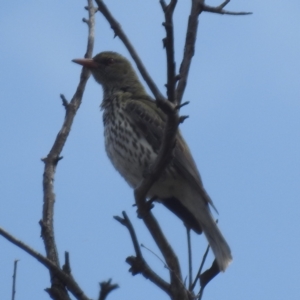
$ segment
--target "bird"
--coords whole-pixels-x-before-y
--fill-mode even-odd
[[[103,100],[100,106],[103,113],[104,135],[106,152],[111,162],[115,168],[133,189],[137,187],[143,179],[147,171],[156,158],[162,142],[164,129],[166,125],[167,115],[157,106],[155,101],[147,93],[128,59],[118,53],[110,51],[106,51],[98,54],[91,59],[76,59],[72,61],[89,69],[97,83],[101,84],[103,91]],[[210,206],[214,207],[213,202],[204,188],[198,169],[189,149],[179,129],[178,130],[172,158],[162,174],[151,187],[147,195],[148,199],[155,198],[184,222],[185,226],[199,234],[204,233],[216,259],[219,270],[224,272],[232,260],[231,250],[216,223],[211,212]]]

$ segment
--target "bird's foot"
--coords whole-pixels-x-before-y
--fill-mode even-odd
[[[139,207],[137,211],[138,218],[144,219],[143,218],[144,216],[151,211],[151,210],[154,206],[154,201],[157,200],[157,197],[155,196],[151,198],[142,205],[142,207]]]

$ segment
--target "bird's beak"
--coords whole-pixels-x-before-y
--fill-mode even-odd
[[[73,59],[72,62],[74,62],[83,66],[89,69],[92,69],[97,68],[98,64],[92,59]]]

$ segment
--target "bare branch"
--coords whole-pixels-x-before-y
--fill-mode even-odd
[[[176,95],[177,103],[181,103],[184,92],[186,87],[188,75],[191,63],[191,61],[195,51],[195,44],[197,35],[198,23],[198,17],[201,12],[201,8],[204,3],[204,0],[192,0],[191,10],[188,22],[186,37],[184,49],[184,53],[179,72],[179,79],[176,91]]]
[[[77,299],[82,300],[90,300],[84,293],[72,277],[63,271],[53,262],[27,245],[21,241],[17,239],[2,228],[0,226],[0,235],[1,235],[13,244],[20,248],[33,257],[43,265],[56,277],[60,280]]]
[[[129,271],[133,274],[131,275],[141,274],[147,279],[148,279],[164,291],[170,296],[170,285],[155,273],[146,262],[143,256],[137,239],[136,234],[131,222],[126,213],[126,212],[122,211],[123,217],[115,216],[114,218],[127,228],[129,232],[134,246],[136,257],[133,256],[127,257],[126,261],[131,267]]]
[[[70,103],[66,102],[64,97],[62,97],[63,103],[66,108],[66,114],[64,122],[61,129],[58,134],[51,149],[46,158],[43,159],[45,164],[43,178],[43,183],[44,199],[42,220],[40,222],[42,230],[41,233],[45,246],[47,257],[50,260],[58,267],[60,266],[59,259],[56,247],[53,222],[54,207],[55,197],[53,185],[56,168],[58,162],[60,158],[60,155],[65,144],[71,128],[76,112],[80,106],[86,83],[91,73],[87,69],[83,68],[81,75],[79,84],[75,93]],[[94,17],[95,9],[92,0],[88,0],[88,8],[89,18],[87,22],[88,28],[88,43],[85,57],[91,57],[92,55],[94,40]],[[56,280],[52,273],[51,278],[52,284],[61,285]],[[64,288],[60,287],[61,293]]]
[[[130,234],[133,244],[136,255],[138,258],[142,258],[143,257],[142,254],[138,241],[135,231],[130,220],[127,215],[125,211],[122,212],[123,218],[122,218],[118,216],[114,216],[114,219],[121,223],[121,224],[127,228]]]
[[[188,287],[189,285],[189,290],[191,291],[194,290],[190,287],[192,287],[192,254],[191,241],[191,237],[190,232],[191,232],[190,228],[186,227],[187,237],[188,253],[188,258],[189,274],[189,282]]]
[[[218,275],[220,271],[217,263],[216,260],[214,260],[212,266],[207,270],[200,275],[200,283],[201,287],[200,291],[198,295],[199,295],[199,300],[201,300],[203,295],[204,289],[209,282],[217,275]]]
[[[68,109],[69,103],[66,98],[63,94],[60,94],[60,97],[62,101],[62,103],[66,110]]]
[[[65,251],[65,262],[63,266],[62,265],[62,270],[66,273],[70,275],[71,273],[71,269],[69,256],[69,252]]]
[[[184,50],[184,55],[181,64],[178,77],[180,78],[178,83],[176,92],[177,92],[176,98],[179,104],[181,103],[184,92],[186,87],[188,75],[192,58],[194,54],[195,50],[195,44],[197,35],[198,23],[198,17],[200,13],[204,11],[216,13],[220,14],[241,15],[247,15],[252,13],[246,12],[229,12],[222,9],[231,1],[227,0],[217,7],[212,7],[205,5],[204,0],[192,0],[191,12],[189,17]]]
[[[160,3],[162,7],[163,11],[167,8],[167,5],[165,1],[164,0],[160,0]]]
[[[183,283],[182,278],[179,262],[177,257],[165,236],[164,235],[157,221],[154,217],[152,213],[148,211],[142,218],[147,228],[151,234],[162,254],[167,264],[168,268],[170,272],[171,284],[170,292],[172,296],[172,299],[182,299],[180,300],[188,299],[188,292],[185,288]],[[144,209],[144,203],[139,203],[138,205],[139,209]]]
[[[146,201],[145,201],[147,193],[153,184],[160,176],[165,168],[171,160],[173,148],[175,144],[177,129],[180,119],[177,112],[173,110],[173,113],[169,113],[160,150],[156,159],[150,168],[148,175],[134,191],[136,203],[138,208],[138,214],[143,220],[147,228],[148,229],[164,257],[170,271],[172,295],[176,295],[180,299],[188,299],[187,291],[184,287],[178,258],[164,235],[157,221],[149,209]]]
[[[214,7],[203,4],[202,9],[203,11],[220,14],[225,15],[223,14],[230,15],[249,15],[253,13],[251,12],[235,12],[227,11],[223,9],[230,1],[231,0],[227,0],[223,2],[223,3],[216,7]]]
[[[16,290],[16,284],[17,268],[17,264],[19,260],[15,260],[14,263],[13,277],[12,292],[12,300],[16,299],[15,298]]]
[[[163,24],[165,28],[166,32],[166,37],[167,38],[163,39],[164,43],[164,47],[166,48],[167,65],[167,90],[168,100],[172,102],[172,103],[176,103],[175,93],[176,79],[176,65],[174,55],[174,35],[173,18],[173,14],[178,0],[172,0],[167,6],[165,1],[160,1],[160,3],[164,12],[165,17],[165,21]]]
[[[206,250],[203,256],[200,266],[194,281],[192,285],[191,286],[191,290],[193,290],[197,282],[198,278],[200,278],[200,275],[201,273],[205,262],[210,248],[210,246],[208,245]]]
[[[220,7],[218,8],[222,9],[231,1],[229,0],[226,0],[218,6]]]
[[[98,300],[105,300],[107,298],[108,294],[112,292],[114,290],[120,287],[119,286],[118,284],[113,284],[111,283],[111,279],[107,280],[109,281],[104,281],[100,283],[100,294]]]
[[[154,255],[156,258],[157,256],[157,259],[161,261],[165,268],[169,269],[167,265],[163,259],[157,254],[149,248],[142,244],[141,243],[141,247],[144,248]]]

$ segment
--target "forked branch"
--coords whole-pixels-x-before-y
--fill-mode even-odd
[[[117,216],[113,217],[124,226],[127,228],[130,234],[132,242],[134,246],[136,256],[131,256],[126,259],[126,262],[131,266],[130,271],[132,275],[141,274],[147,279],[148,279],[164,291],[171,296],[170,292],[171,290],[170,285],[155,273],[146,262],[142,254],[140,246],[134,229],[126,213],[127,212],[122,211],[123,218]]]
[[[249,15],[253,13],[251,12],[238,12],[228,11],[223,9],[230,1],[231,0],[227,0],[223,2],[223,3],[216,7],[214,7],[206,5],[202,5],[202,10],[208,12],[220,14],[225,15],[223,14],[230,15],[240,16],[243,15]]]
[[[17,239],[2,228],[0,228],[0,234],[9,241],[33,257],[48,269],[55,277],[59,279],[63,286],[66,286],[69,291],[73,294],[76,299],[83,300],[90,300],[84,293],[74,279],[53,262],[27,245],[21,241]]]

